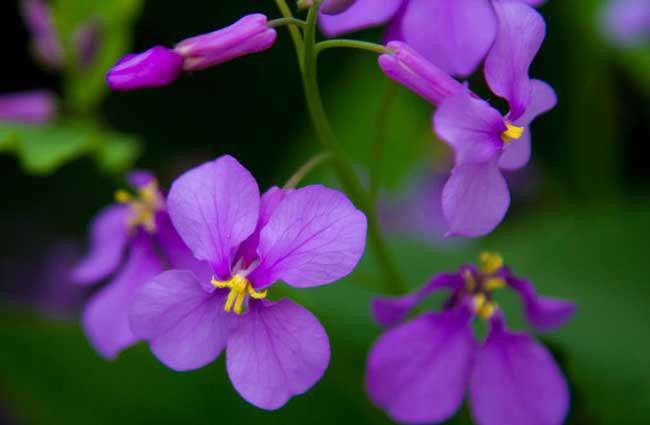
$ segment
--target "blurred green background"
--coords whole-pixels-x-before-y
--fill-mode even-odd
[[[233,154],[256,175],[262,188],[283,184],[298,166],[319,151],[304,106],[298,70],[289,37],[283,30],[274,49],[183,78],[171,87],[123,94],[102,92],[101,66],[93,73],[62,78],[37,66],[28,51],[29,38],[14,0],[0,4],[4,60],[0,72],[0,93],[46,87],[66,95],[66,111],[86,139],[77,143],[62,129],[21,134],[21,129],[0,126],[0,169],[2,173],[0,223],[0,342],[0,424],[128,424],[305,423],[388,423],[383,413],[369,404],[362,385],[366,352],[379,331],[367,312],[371,297],[384,292],[383,282],[369,254],[351,277],[330,286],[308,290],[274,289],[270,297],[290,296],[312,310],[326,326],[332,343],[332,363],[322,382],[277,412],[265,412],[249,406],[235,393],[226,376],[223,357],[210,366],[192,373],[175,373],[160,365],[143,344],[124,352],[116,362],[104,362],[86,342],[74,313],[63,315],[43,309],[42,293],[50,269],[45,259],[62,240],[83,248],[88,222],[122,184],[121,172],[131,165],[156,171],[165,187],[182,170],[225,153]],[[529,172],[519,178],[520,187],[506,221],[488,238],[467,241],[412,238],[399,231],[391,233],[391,249],[413,288],[434,274],[474,260],[482,249],[499,250],[517,274],[531,278],[543,294],[571,299],[579,303],[578,317],[559,332],[542,336],[568,375],[573,395],[569,424],[641,424],[650,420],[650,285],[647,256],[650,250],[650,56],[648,45],[624,49],[607,44],[595,23],[601,4],[598,0],[551,1],[541,9],[547,20],[548,36],[531,74],[554,85],[560,105],[533,125],[534,158]],[[321,74],[324,95],[343,148],[365,174],[386,92],[394,91],[393,104],[382,127],[385,143],[382,180],[386,193],[403,192],[418,169],[446,170],[448,153],[430,131],[431,107],[404,89],[390,84],[377,69],[373,54],[338,50],[322,55]],[[60,23],[91,10],[106,18],[106,63],[112,63],[124,48],[139,52],[155,44],[171,45],[185,37],[217,29],[254,10],[277,16],[272,0],[256,1],[255,5],[198,0],[184,2],[59,0]],[[502,301],[515,328],[523,322],[515,301],[507,296]],[[323,166],[308,179],[336,185],[336,180]],[[34,150],[16,148],[18,137],[37,139]],[[466,407],[451,423],[472,423]],[[380,30],[365,31],[358,37],[378,41]],[[481,88],[480,77],[471,84]]]

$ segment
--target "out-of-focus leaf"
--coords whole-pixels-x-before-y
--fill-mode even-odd
[[[51,172],[61,165],[90,151],[94,145],[93,134],[89,129],[81,125],[73,123],[38,126],[4,125],[0,126],[0,152],[14,152],[27,172],[35,174],[46,174]]]
[[[132,36],[132,30],[134,21],[143,4],[143,0],[122,0],[100,1],[78,0],[55,0],[52,4],[52,9],[55,19],[56,26],[66,52],[69,66],[66,75],[66,100],[71,107],[78,111],[84,112],[95,107],[107,91],[105,80],[106,71],[128,50]],[[96,25],[98,33],[98,50],[94,61],[91,66],[85,69],[80,64],[75,44],[75,38],[81,28],[89,23]]]
[[[119,173],[132,166],[134,161],[141,153],[142,149],[137,139],[131,136],[117,133],[109,133],[104,136],[104,140],[97,149],[96,156],[98,163],[102,169],[110,173],[115,174]]]
[[[0,153],[14,153],[27,173],[35,174],[46,174],[51,173],[64,164],[87,154],[94,155],[102,168],[109,173],[118,173],[129,167],[140,154],[140,148],[138,142],[131,137],[115,133],[106,133],[86,123],[69,121],[39,126],[27,125],[5,124],[0,125]]]

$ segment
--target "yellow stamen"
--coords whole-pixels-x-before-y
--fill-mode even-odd
[[[137,194],[133,195],[125,190],[118,190],[115,194],[115,198],[117,202],[128,205],[130,209],[130,213],[128,217],[128,226],[132,229],[140,225],[144,227],[148,232],[153,233],[156,229],[155,217],[158,210],[162,208],[162,201],[159,192],[157,183],[154,181],[138,190]]]
[[[130,202],[134,199],[133,198],[126,190],[120,189],[115,192],[115,200],[119,203],[126,203]]]
[[[463,272],[463,276],[465,281],[466,291],[470,293],[474,292],[477,286],[476,281],[471,271],[470,270],[466,270]]]
[[[237,274],[227,281],[219,281],[214,278],[211,279],[211,284],[218,288],[230,288],[230,291],[223,309],[227,312],[231,312],[234,306],[234,312],[238,315],[242,313],[245,299],[247,294],[254,299],[264,299],[267,295],[267,291],[258,292],[254,290],[249,281],[244,277]]]
[[[485,288],[487,291],[491,291],[502,288],[506,285],[505,279],[492,277],[493,278],[488,278],[484,283]]]
[[[479,259],[481,263],[481,269],[484,274],[488,275],[492,275],[500,269],[503,265],[503,261],[502,257],[498,254],[489,252],[484,252],[480,254]]]
[[[510,123],[506,122],[507,131],[502,132],[501,137],[505,144],[509,144],[513,140],[518,140],[522,135],[524,131],[524,127],[516,126]]]
[[[486,320],[490,319],[496,310],[498,308],[494,302],[488,300],[484,293],[480,293],[475,295],[473,299],[475,312],[482,318]]]

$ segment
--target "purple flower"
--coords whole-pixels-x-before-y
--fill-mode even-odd
[[[478,425],[560,425],[566,416],[569,405],[569,390],[565,379],[550,353],[526,333],[511,332],[506,329],[503,313],[494,301],[493,292],[500,288],[511,288],[519,293],[524,303],[528,321],[535,328],[544,330],[561,326],[574,315],[574,303],[537,296],[529,282],[514,277],[498,255],[485,253],[481,257],[482,267],[462,266],[458,273],[438,275],[415,293],[392,299],[386,298],[375,300],[372,311],[381,325],[393,326],[377,340],[369,355],[366,373],[366,383],[371,399],[396,421],[406,423],[440,422],[449,418],[459,409],[466,394],[470,397],[473,416]],[[422,314],[409,321],[401,323],[408,313],[433,292],[442,290],[451,292],[442,312]],[[471,322],[476,315],[489,322],[490,328],[487,338],[480,344],[474,337]]]
[[[146,172],[129,173],[129,181],[136,191],[135,196],[124,190],[116,193],[118,203],[107,207],[98,214],[91,225],[90,251],[76,266],[71,273],[72,280],[79,285],[91,285],[110,277],[110,282],[95,293],[84,308],[82,321],[84,330],[95,349],[104,357],[113,359],[123,350],[138,341],[129,328],[128,309],[136,291],[149,280],[164,270],[165,254],[175,249],[180,242],[172,227],[165,209],[163,196],[154,177]]]
[[[32,38],[32,45],[37,59],[45,65],[55,69],[61,68],[64,64],[64,54],[55,29],[51,12],[49,6],[45,0],[22,0],[21,5],[23,18],[27,27],[31,34]]]
[[[439,138],[451,146],[455,154],[455,167],[444,189],[442,198],[443,212],[449,224],[449,235],[480,236],[490,232],[501,222],[510,204],[510,194],[501,170],[513,170],[523,167],[530,159],[530,123],[539,115],[551,109],[557,100],[552,88],[542,81],[530,79],[528,75],[529,68],[545,36],[545,24],[542,17],[532,8],[520,2],[497,1],[494,5],[499,25],[495,41],[485,61],[485,78],[493,92],[508,101],[511,110],[505,116],[400,41],[387,44],[394,53],[381,55],[379,59],[380,66],[388,76],[406,86],[438,106],[433,119],[434,128]]]
[[[52,120],[56,116],[57,103],[55,95],[48,91],[40,90],[7,94],[0,95],[0,121],[30,124],[44,124]]]
[[[115,90],[129,90],[160,87],[170,84],[178,78],[182,72],[183,60],[182,56],[170,49],[160,46],[155,46],[150,49],[140,54],[130,54],[124,57],[112,68],[108,71],[106,79],[110,87]]]
[[[366,218],[343,194],[319,185],[285,191],[274,186],[261,197],[254,177],[232,157],[224,156],[186,172],[174,182],[168,198],[168,208],[174,227],[200,264],[189,264],[160,274],[142,288],[132,307],[130,318],[131,328],[137,336],[149,341],[152,352],[164,364],[177,371],[196,369],[211,363],[225,348],[228,374],[235,388],[248,402],[265,409],[278,409],[291,397],[305,392],[320,379],[328,365],[330,353],[328,338],[321,324],[309,311],[289,300],[271,301],[266,299],[269,287],[279,279],[298,289],[334,282],[352,271],[363,253],[366,233]]]
[[[401,40],[406,42],[440,68],[450,74],[464,76],[471,74],[484,57],[494,40],[497,24],[490,0],[359,0],[344,12],[335,16],[321,15],[320,24],[323,31],[327,36],[336,36],[344,33],[382,24],[389,23],[388,29],[385,35],[385,40]]]
[[[268,26],[267,17],[261,14],[252,14],[243,17],[235,23],[225,28],[209,33],[193,37],[180,42],[173,50],[160,46],[156,46],[141,54],[130,54],[121,59],[107,74],[107,81],[110,87],[116,90],[130,90],[163,86],[171,83],[179,77],[183,70],[188,71],[201,70],[245,55],[263,51],[271,47],[274,43],[277,35],[276,31]]]
[[[610,0],[607,5],[601,18],[603,27],[612,41],[625,45],[633,45],[642,43],[650,40],[650,3],[646,0]]]
[[[99,20],[95,19],[90,19],[79,27],[75,32],[73,36],[76,53],[80,67],[83,69],[87,69],[93,65],[96,59],[102,43],[102,26]]]
[[[320,9],[321,13],[328,15],[335,15],[343,12],[352,6],[357,0],[325,0],[322,4]]]

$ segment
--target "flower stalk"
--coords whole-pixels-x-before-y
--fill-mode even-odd
[[[340,181],[352,199],[366,213],[368,220],[368,237],[388,290],[393,293],[399,294],[405,292],[405,286],[398,270],[387,248],[386,243],[380,228],[375,206],[362,186],[351,165],[340,152],[336,141],[336,137],[328,121],[319,89],[317,73],[317,62],[318,52],[316,40],[316,26],[320,3],[315,3],[308,12],[307,23],[304,33],[303,45],[304,49],[302,54],[303,62],[301,67],[307,105],[318,139],[324,150],[331,155],[332,163]]]

